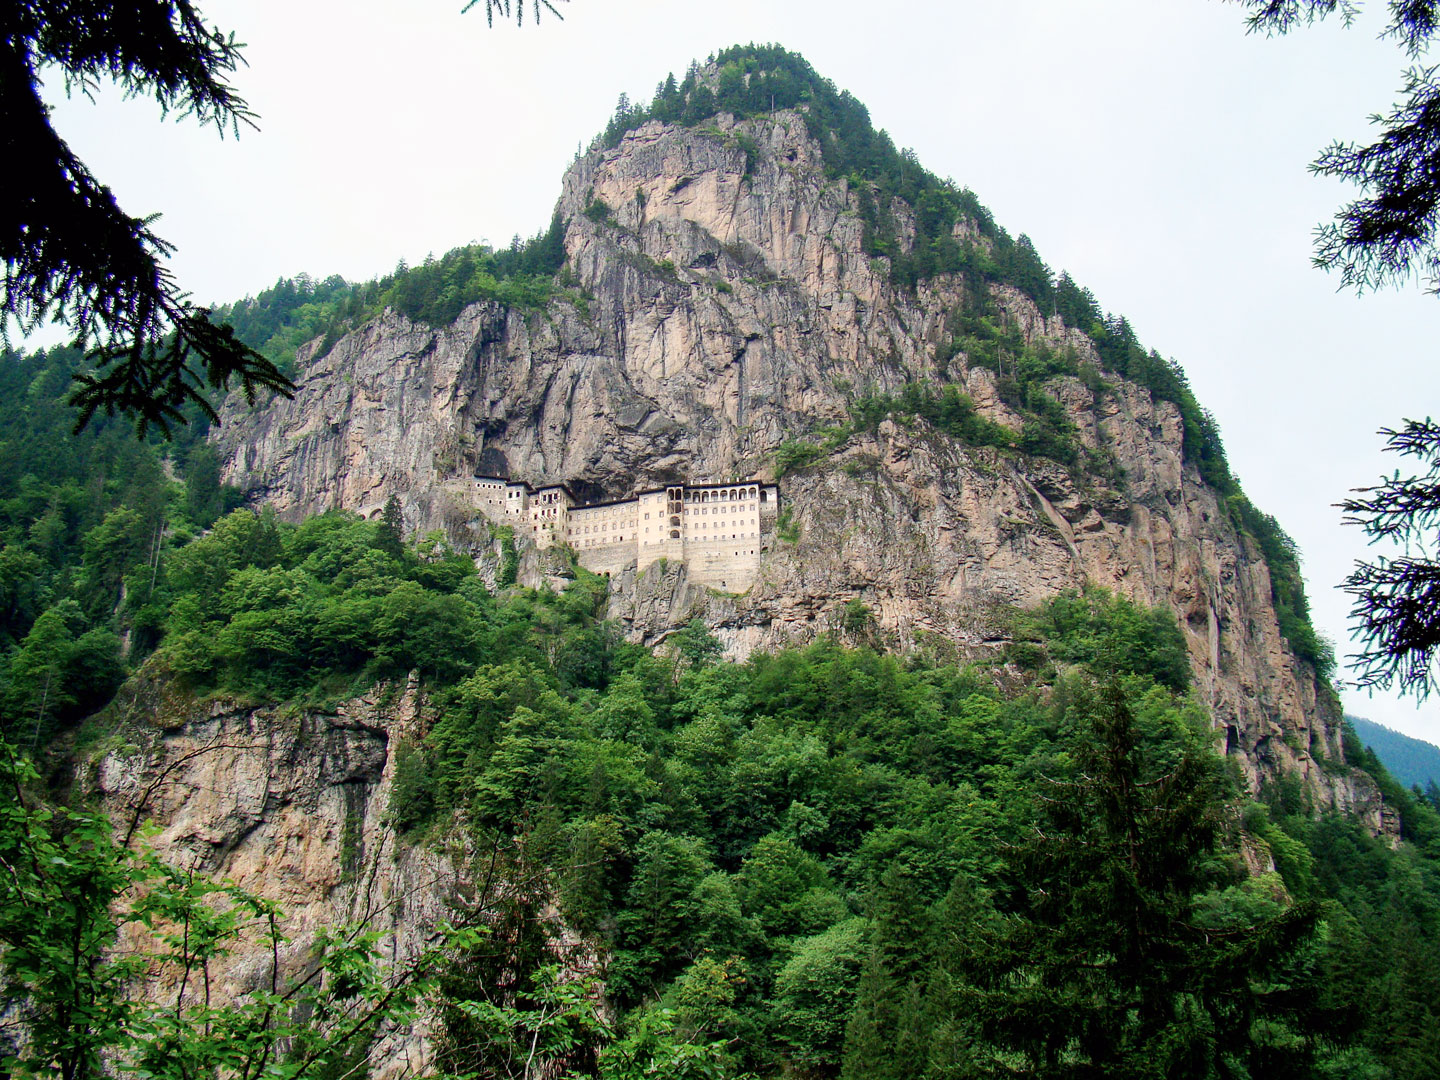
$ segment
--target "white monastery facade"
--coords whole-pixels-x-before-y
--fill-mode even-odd
[[[778,512],[779,486],[755,480],[719,484],[675,485],[638,492],[632,499],[588,504],[577,499],[564,484],[538,488],[503,477],[480,476],[470,481],[472,499],[489,520],[514,526],[517,536],[529,538],[541,549],[567,543],[574,550],[582,567],[607,576],[631,567],[641,570],[662,559],[683,562],[692,581],[730,592],[743,592],[752,586],[758,571],[763,539],[773,535]]]

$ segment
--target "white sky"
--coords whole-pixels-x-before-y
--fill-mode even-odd
[[[1308,176],[1306,166],[1328,140],[1366,138],[1366,116],[1389,108],[1404,60],[1393,44],[1377,41],[1379,8],[1355,30],[1324,25],[1279,40],[1245,36],[1240,8],[1214,0],[957,0],[888,5],[840,0],[736,0],[714,5],[672,0],[579,0],[563,6],[566,20],[486,29],[483,13],[460,14],[462,0],[208,0],[205,14],[248,44],[236,84],[260,117],[260,129],[225,141],[189,122],[158,124],[155,104],[103,94],[96,105],[54,94],[57,126],[132,214],[164,212],[158,233],[177,245],[176,274],[201,302],[234,300],[298,272],[365,279],[467,242],[532,234],[547,225],[565,165],[606,122],[621,90],[644,102],[664,75],[731,43],[778,41],[867,104],[874,120],[934,172],[971,187],[1011,234],[1028,233],[1047,262],[1091,288],[1105,309],[1128,315],[1143,343],[1179,360],[1222,428],[1232,465],[1255,503],[1278,518],[1302,547],[1317,627],[1345,648],[1347,599],[1334,587],[1367,551],[1357,530],[1341,527],[1333,502],[1401,463],[1380,454],[1377,428],[1435,412],[1439,386],[1433,359],[1440,302],[1415,289],[1356,298],[1309,264],[1311,229],[1334,211],[1346,189]],[[1440,706],[1346,693],[1347,710],[1440,743]]]

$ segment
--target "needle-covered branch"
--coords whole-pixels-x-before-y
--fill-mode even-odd
[[[1396,41],[1412,65],[1404,72],[1399,102],[1386,114],[1370,118],[1381,130],[1378,139],[1367,145],[1335,141],[1310,165],[1314,174],[1350,181],[1363,195],[1341,207],[1332,222],[1316,229],[1314,263],[1323,269],[1340,271],[1343,286],[1362,291],[1419,280],[1433,293],[1440,292],[1440,249],[1437,245],[1437,230],[1440,226],[1440,88],[1435,67],[1413,63],[1426,53],[1440,24],[1440,3],[1435,0],[1390,0],[1383,36]],[[1245,22],[1250,32],[1280,35],[1334,16],[1350,27],[1363,9],[1360,0],[1236,0],[1249,11]]]
[[[1355,599],[1350,613],[1361,650],[1351,658],[1361,688],[1397,688],[1424,700],[1436,687],[1434,660],[1440,649],[1440,468],[1440,426],[1428,419],[1408,422],[1399,430],[1383,430],[1387,450],[1420,460],[1425,471],[1403,478],[1399,472],[1340,504],[1347,524],[1359,525],[1372,540],[1405,544],[1407,553],[1399,557],[1378,556],[1373,562],[1358,562],[1343,587]]]
[[[188,1],[149,0],[121,6],[99,0],[23,0],[0,13],[0,140],[6,160],[24,164],[10,173],[8,197],[0,203],[0,254],[6,263],[0,297],[0,335],[27,334],[49,321],[70,327],[87,356],[88,369],[75,373],[79,384],[70,402],[79,408],[77,431],[99,410],[133,418],[142,437],[152,424],[168,435],[190,404],[211,420],[218,418],[210,397],[238,384],[251,403],[262,389],[288,394],[292,386],[276,367],[223,326],[217,326],[177,286],[165,263],[173,249],[151,229],[154,218],[129,216],[54,129],[40,92],[45,75],[55,71],[68,92],[91,96],[104,79],[116,83],[127,95],[152,97],[162,109],[238,135],[241,125],[254,126],[254,116],[227,80],[243,60],[234,37],[207,26],[199,9]]]

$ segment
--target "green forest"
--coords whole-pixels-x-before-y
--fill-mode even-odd
[[[1084,451],[1047,382],[1061,375],[1077,376],[1098,394],[1107,388],[1100,371],[1074,354],[1024,342],[1018,328],[1004,319],[990,289],[1012,287],[1090,338],[1105,370],[1146,388],[1156,399],[1176,404],[1183,421],[1183,454],[1221,498],[1236,530],[1252,538],[1270,570],[1272,596],[1284,635],[1293,652],[1327,678],[1334,671],[1333,649],[1312,626],[1296,546],[1276,520],[1250,503],[1230,469],[1217,423],[1196,398],[1180,365],[1141,344],[1125,316],[1104,313],[1093,294],[1064,272],[1055,275],[1024,234],[1014,240],[971,191],[937,177],[873,125],[865,105],[818,74],[802,56],[771,44],[726,48],[708,59],[719,71],[713,83],[695,63],[681,82],[670,76],[658,86],[650,106],[632,106],[625,97],[592,148],[614,148],[626,132],[652,119],[701,129],[721,111],[745,120],[781,109],[800,108],[810,133],[821,143],[827,175],[846,179],[859,194],[868,254],[885,261],[894,287],[904,290],[938,274],[955,274],[964,286],[964,302],[952,311],[933,361],[942,385],[911,384],[897,398],[859,387],[850,430],[829,432],[821,443],[795,439],[780,449],[780,469],[812,463],[854,431],[872,428],[888,415],[921,419],[961,442],[1049,458],[1110,483],[1118,480],[1113,464]],[[253,297],[217,309],[216,315],[234,325],[238,337],[293,376],[297,347],[318,339],[322,354],[344,333],[389,308],[415,321],[436,327],[450,324],[469,303],[491,299],[525,312],[558,300],[589,315],[589,300],[565,266],[565,222],[557,213],[546,230],[501,250],[468,245],[367,283],[347,283],[342,277],[282,279]],[[994,370],[1000,396],[1024,421],[1018,435],[973,415],[970,399],[945,382],[951,361],[962,354],[967,364]],[[916,235],[909,254],[901,254],[895,218],[878,210],[898,200],[912,208]],[[973,227],[973,237],[957,240],[954,227],[962,220]],[[609,211],[600,203],[591,216],[604,223]]]
[[[1395,778],[1408,786],[1418,785],[1428,793],[1434,788],[1440,791],[1440,748],[1432,743],[1406,736],[1383,725],[1357,717],[1347,717],[1360,740],[1374,751]],[[1432,801],[1440,801],[1440,795],[1431,794]]]
[[[1395,782],[1352,734],[1335,769],[1371,772],[1404,823],[1395,849],[1345,815],[1317,813],[1297,779],[1247,799],[1234,764],[1217,755],[1174,620],[1098,591],[1062,595],[1036,611],[1010,611],[1004,652],[967,665],[935,651],[895,656],[878,650],[864,604],[848,605],[836,633],[810,645],[730,663],[698,622],[655,652],[627,643],[605,618],[607,583],[577,567],[563,592],[484,587],[470,558],[434,535],[406,544],[394,523],[332,513],[293,525],[237,505],[197,424],[175,442],[137,441],[127,424],[102,420],[77,437],[63,403],[66,354],[7,354],[0,372],[0,690],[8,783],[0,787],[0,858],[24,871],[0,915],[1,966],[13,994],[28,987],[40,1043],[13,1049],[12,1065],[27,1075],[97,1075],[110,1054],[156,1077],[273,1065],[277,1031],[296,1041],[287,1075],[346,1075],[369,1046],[364,1017],[437,1009],[441,1068],[452,1076],[518,1076],[517,1046],[578,1075],[882,1077],[1097,1076],[1426,1078],[1440,1055],[1440,807]],[[276,1027],[276,999],[207,1013],[146,1014],[125,996],[143,961],[104,953],[117,928],[108,903],[148,881],[153,926],[181,911],[197,936],[156,947],[203,962],[269,909],[251,897],[199,885],[121,851],[71,780],[67,759],[114,745],[122,713],[100,708],[139,669],[191,697],[317,709],[416,672],[438,718],[424,736],[398,747],[390,819],[407,844],[492,851],[515,887],[477,923],[458,925],[403,995],[384,984],[373,940],[328,940],[310,1026]],[[552,910],[604,951],[609,1020],[551,965]]]
[[[1347,727],[1342,758],[1317,767],[1372,776],[1401,824],[1394,844],[1343,813],[1320,810],[1293,774],[1250,794],[1237,761],[1220,753],[1174,617],[1093,588],[997,613],[1004,644],[976,660],[934,643],[890,653],[864,603],[846,602],[818,641],[733,662],[698,620],[652,650],[630,643],[608,616],[608,583],[571,562],[561,590],[517,586],[514,549],[493,588],[443,534],[406,538],[394,504],[375,522],[340,511],[287,523],[226,486],[199,411],[167,441],[101,412],[78,434],[67,398],[82,355],[60,348],[0,355],[0,966],[7,1020],[0,1047],[7,1076],[86,1080],[125,1073],[156,1080],[358,1078],[384,1032],[428,1017],[439,1075],[456,1080],[549,1076],[701,1078],[1293,1078],[1423,1080],[1440,1059],[1440,789],[1406,788]],[[855,392],[847,425],[780,445],[779,469],[825,468],[828,450],[892,417],[968,445],[1048,458],[1106,483],[1124,484],[1108,460],[1083,448],[1045,383],[1067,374],[1102,394],[1114,375],[1178,406],[1187,460],[1222,498],[1230,523],[1268,564],[1281,631],[1324,688],[1335,661],[1311,625],[1295,546],[1275,520],[1250,505],[1184,375],[1065,274],[1054,275],[1025,236],[1013,240],[969,191],[931,175],[797,55],[750,45],[714,55],[718,76],[664,80],[648,107],[622,102],[598,147],[651,118],[702,129],[720,111],[744,118],[800,108],[830,172],[858,192],[868,251],[900,291],[955,273],[968,289],[934,357],[935,382]],[[365,692],[390,701],[413,677],[435,719],[396,746],[387,821],[407,847],[474,856],[478,886],[411,962],[387,967],[384,941],[364,927],[325,927],[301,977],[260,981],[239,1001],[211,1002],[210,974],[245,949],[280,954],[286,912],[244,890],[166,865],[146,852],[144,823],[107,820],[74,765],[131,746],[123,688],[158,684],[178,707],[278,705],[317,716]],[[300,276],[216,313],[292,375],[306,343],[326,346],[384,309],[439,327],[480,299],[531,312],[553,302],[588,305],[565,266],[563,219],[541,233],[501,249],[470,245],[365,284]],[[1101,366],[1024,342],[991,301],[992,285],[1014,286],[1093,341]],[[1018,432],[985,421],[947,376],[958,356],[996,372],[999,394],[1025,421]],[[554,961],[565,933],[581,935],[603,961],[597,974],[570,980]],[[915,243],[901,245],[897,201],[913,212]]]

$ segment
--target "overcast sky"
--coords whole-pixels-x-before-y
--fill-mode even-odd
[[[1368,115],[1388,108],[1401,81],[1402,53],[1378,38],[1380,9],[1351,30],[1322,25],[1279,40],[1245,36],[1241,9],[1215,0],[959,0],[890,4],[810,0],[573,0],[562,20],[487,29],[482,13],[460,14],[463,0],[205,0],[205,15],[247,43],[248,66],[234,80],[261,120],[237,141],[185,122],[160,124],[152,101],[65,101],[55,85],[56,125],[132,214],[164,213],[156,231],[177,246],[177,277],[201,302],[234,300],[298,272],[365,279],[468,242],[532,234],[547,224],[565,165],[607,120],[621,91],[644,102],[665,75],[734,42],[780,42],[868,105],[874,120],[933,171],[972,188],[1012,234],[1028,233],[1047,262],[1091,288],[1104,308],[1127,315],[1144,343],[1182,362],[1200,399],[1219,419],[1232,464],[1255,503],[1279,519],[1302,548],[1317,626],[1346,650],[1346,597],[1334,587],[1367,550],[1357,530],[1341,527],[1333,502],[1401,463],[1379,453],[1378,428],[1436,412],[1438,301],[1415,289],[1356,298],[1309,264],[1311,229],[1334,212],[1346,189],[1308,176],[1306,165],[1330,139],[1365,139]],[[1440,706],[1346,693],[1347,710],[1440,743]]]

